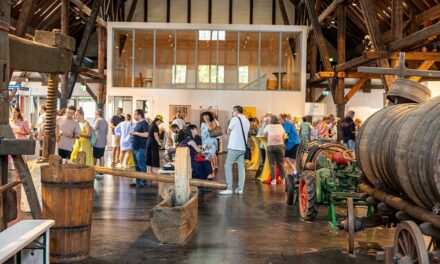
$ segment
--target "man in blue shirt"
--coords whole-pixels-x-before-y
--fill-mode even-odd
[[[149,126],[145,119],[144,111],[141,109],[137,109],[134,113],[134,117],[137,122],[133,132],[131,132],[133,153],[134,160],[136,171],[141,172],[146,172],[146,144],[149,130]],[[136,187],[141,188],[146,187],[147,181],[143,179],[136,179]]]
[[[297,131],[293,124],[286,119],[288,119],[288,115],[284,113],[282,113],[279,118],[279,122],[283,127],[288,137],[285,142],[286,147],[285,156],[285,161],[288,163],[292,170],[295,175],[297,172],[295,164],[296,164],[296,159],[297,149],[301,142]]]

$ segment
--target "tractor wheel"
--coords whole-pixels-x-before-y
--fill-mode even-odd
[[[286,193],[287,197],[287,204],[289,205],[293,205],[294,201],[295,189],[295,185],[293,177],[293,175],[287,175]]]
[[[317,217],[318,207],[316,196],[316,175],[314,171],[307,170],[303,172],[300,180],[299,189],[299,203],[300,213],[301,217],[305,220],[312,220]]]

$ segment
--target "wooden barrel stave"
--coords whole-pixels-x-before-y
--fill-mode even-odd
[[[431,91],[425,86],[419,83],[412,81],[408,79],[399,78],[394,81],[389,90],[387,94],[387,99],[394,103],[400,104],[401,103],[423,103],[427,101],[431,98]]]
[[[431,170],[437,168],[438,164],[428,168],[428,165],[433,158],[432,153],[440,146],[434,142],[440,130],[440,122],[436,121],[440,113],[440,98],[436,98],[415,108],[403,121],[400,127],[397,129],[398,135],[396,139],[394,161],[397,175],[404,191],[413,202],[422,207],[429,209],[439,200],[439,190],[436,186],[434,175]]]
[[[59,263],[60,262],[79,262],[85,260],[89,256],[91,223],[92,222],[93,200],[94,168],[82,165],[78,165],[70,164],[60,165],[57,160],[51,160],[50,165],[42,167],[42,178],[43,214],[45,219],[55,219],[55,225],[50,234],[50,245],[51,262]]]
[[[393,146],[385,146],[385,140],[392,141],[392,136],[390,135],[395,127],[399,125],[399,120],[417,105],[413,104],[401,104],[399,105],[394,105],[384,108],[368,118],[364,123],[357,135],[356,156],[362,170],[369,181],[379,188],[396,193],[400,192],[401,188],[399,182],[395,176],[391,173],[392,169],[390,165],[389,149]]]

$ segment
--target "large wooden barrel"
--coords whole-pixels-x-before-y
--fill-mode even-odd
[[[431,98],[431,91],[425,86],[421,84],[408,79],[399,78],[394,81],[389,90],[387,94],[387,99],[391,101],[391,102],[395,104],[406,103],[423,103],[427,101]]]
[[[418,205],[429,209],[433,209],[434,205],[440,203],[440,105],[440,97],[437,97],[413,109],[402,121],[400,125],[397,129],[397,135],[395,143],[394,164],[396,169],[396,173],[404,191],[410,199]]]
[[[93,200],[94,168],[89,166],[72,164],[60,164],[60,158],[54,155],[50,157],[49,165],[41,167],[42,185],[43,209],[43,215],[45,219],[55,219],[55,226],[50,229],[50,252],[51,262],[58,263],[74,263],[82,261],[88,258],[90,245],[90,236],[92,220]]]
[[[369,181],[379,189],[384,191],[398,194],[419,206],[431,210],[440,202],[440,96],[422,104],[400,104],[387,107],[379,111],[366,120],[358,133],[356,143],[356,154],[362,170]]]
[[[372,184],[385,191],[395,193],[400,193],[402,189],[398,180],[394,173],[391,164],[392,160],[393,142],[395,138],[395,129],[400,123],[403,117],[412,109],[417,106],[415,104],[401,104],[390,106],[382,109],[367,119],[358,131],[356,142],[356,157],[364,174]]]

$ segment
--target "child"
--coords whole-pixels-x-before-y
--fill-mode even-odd
[[[165,148],[164,156],[163,157],[165,161],[166,162],[168,163],[173,161],[175,154],[175,147],[173,141],[174,140],[170,137],[168,137],[166,141]]]
[[[319,122],[318,120],[314,120],[312,123],[312,128],[310,133],[310,137],[311,141],[317,140],[318,138],[318,126]]]

